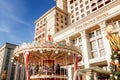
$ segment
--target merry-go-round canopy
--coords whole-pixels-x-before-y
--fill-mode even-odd
[[[29,63],[33,63],[35,64],[40,63],[42,66],[43,61],[51,62],[51,61],[55,60],[56,63],[58,63],[63,66],[65,65],[69,65],[73,64],[73,62],[74,54],[78,54],[78,61],[81,61],[82,57],[81,51],[77,48],[79,47],[76,47],[73,45],[68,44],[61,42],[58,43],[54,42],[52,38],[51,39],[51,35],[48,35],[47,40],[42,43],[39,43],[35,41],[31,43],[24,43],[21,45],[16,47],[14,51],[14,54],[13,59],[18,62],[22,64],[24,64],[24,57],[23,57],[26,52],[29,52],[30,53],[29,62]]]

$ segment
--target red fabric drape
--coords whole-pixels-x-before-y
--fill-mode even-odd
[[[74,73],[78,68],[78,54],[74,54]],[[75,80],[78,80],[78,76],[77,74]]]
[[[24,55],[24,61],[26,72],[26,74],[27,80],[30,80],[30,76],[28,68],[28,65],[30,53],[29,52],[25,52]]]
[[[74,54],[74,70],[75,72],[78,68],[78,55],[76,54]]]

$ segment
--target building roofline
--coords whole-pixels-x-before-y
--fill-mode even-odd
[[[67,14],[67,13],[63,11],[63,10],[56,6],[53,7],[45,13],[34,22],[35,23],[36,23],[41,19],[48,15],[48,14],[54,10],[58,10],[65,14]]]
[[[6,45],[10,45],[19,46],[17,45],[12,43],[7,42],[3,43],[0,47],[0,49]]]

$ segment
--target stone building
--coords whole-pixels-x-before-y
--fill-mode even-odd
[[[45,39],[46,35],[50,33],[56,42],[64,42],[72,44],[80,48],[80,50],[82,50],[83,59],[80,63],[79,61],[79,68],[80,76],[81,80],[88,80],[92,77],[91,76],[95,79],[94,80],[108,79],[109,78],[108,71],[109,73],[109,68],[108,68],[110,60],[110,56],[112,52],[111,53],[111,48],[107,39],[106,38],[106,29],[107,25],[113,25],[114,31],[118,32],[120,35],[120,0],[55,0],[56,2],[56,6],[51,9],[38,19],[35,22],[35,35],[34,40],[41,43]],[[73,78],[73,65],[67,67],[69,72],[68,77],[69,75],[69,80],[72,80]]]

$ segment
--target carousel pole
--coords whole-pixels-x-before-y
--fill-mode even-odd
[[[24,61],[26,72],[26,74],[27,80],[30,80],[30,76],[28,68],[28,65],[30,53],[29,52],[25,52],[24,55]]]

